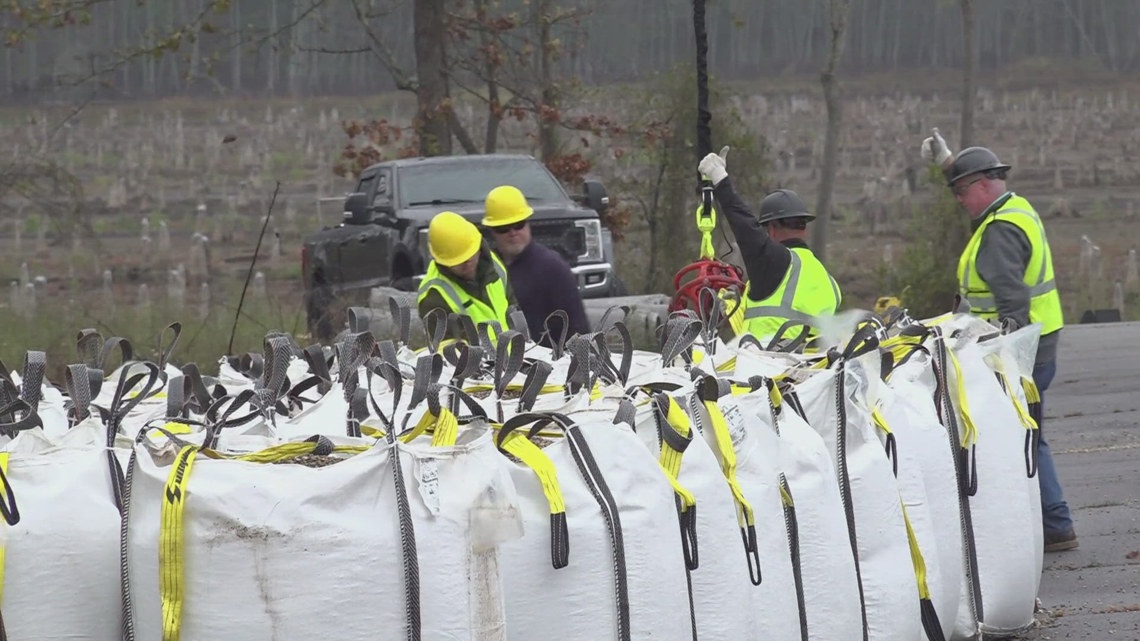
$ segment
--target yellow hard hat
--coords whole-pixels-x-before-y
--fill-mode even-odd
[[[514,186],[502,185],[490,191],[485,200],[485,206],[486,214],[482,221],[483,226],[494,227],[511,225],[526,219],[533,214],[533,209],[529,206],[523,193]]]
[[[468,260],[478,252],[482,241],[482,236],[475,225],[456,213],[445,211],[434,216],[429,225],[429,247],[433,260],[438,264],[449,267],[458,265]]]

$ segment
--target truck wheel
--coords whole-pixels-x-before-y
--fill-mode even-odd
[[[332,312],[333,296],[331,290],[326,286],[317,286],[309,293],[306,308],[309,333],[313,338],[319,341],[324,341],[333,338]]]

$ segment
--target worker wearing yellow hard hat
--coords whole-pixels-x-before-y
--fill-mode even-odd
[[[501,185],[490,191],[485,199],[485,215],[481,223],[491,231],[497,253],[507,265],[510,282],[526,321],[531,340],[550,348],[554,337],[562,338],[563,330],[561,317],[551,315],[558,311],[564,312],[567,318],[566,337],[589,332],[590,328],[576,277],[567,261],[557,252],[533,239],[529,222],[534,213],[525,196],[518,188],[510,185]]]
[[[477,227],[457,213],[446,211],[436,215],[429,224],[428,239],[432,259],[419,286],[417,307],[420,317],[426,320],[433,310],[441,309],[450,314],[467,315],[477,325],[482,322],[495,321],[505,330],[507,323],[507,309],[515,302],[505,267],[485,243]],[[457,323],[449,322],[446,337],[457,338],[461,336]]]

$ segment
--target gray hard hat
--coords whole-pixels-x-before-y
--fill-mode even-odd
[[[948,178],[948,184],[952,186],[956,181],[971,175],[984,172],[1010,169],[1010,165],[1002,163],[994,152],[987,148],[975,146],[961,150],[955,157],[952,163],[945,173]]]
[[[786,189],[778,189],[765,196],[761,203],[758,223],[764,224],[783,219],[798,218],[805,218],[810,221],[815,219],[815,215],[808,212],[806,205],[796,192]]]

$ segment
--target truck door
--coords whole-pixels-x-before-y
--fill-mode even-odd
[[[372,287],[389,282],[394,232],[391,227],[381,222],[386,211],[391,212],[390,177],[388,170],[383,169],[362,177],[358,191],[373,194],[370,207],[374,223],[361,226],[360,230],[342,245],[340,251],[340,263],[345,283],[352,287]]]

